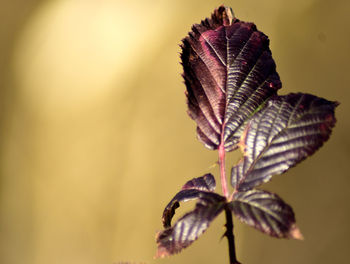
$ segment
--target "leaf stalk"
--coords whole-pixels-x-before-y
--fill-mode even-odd
[[[229,197],[229,193],[228,190],[226,177],[225,162],[225,149],[223,139],[220,144],[218,150],[219,154],[219,158],[220,174],[221,184],[223,195],[227,198]]]

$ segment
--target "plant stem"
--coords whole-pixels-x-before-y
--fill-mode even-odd
[[[224,196],[227,198],[229,197],[229,193],[228,192],[226,176],[225,163],[225,150],[223,140],[222,140],[218,150],[219,154],[219,155],[220,175],[222,191]]]
[[[229,252],[230,264],[240,264],[236,258],[235,245],[233,230],[233,226],[232,213],[230,209],[229,208],[225,208],[226,222],[226,229],[225,236],[226,236],[228,240]]]
[[[225,236],[226,236],[228,240],[229,252],[230,264],[241,264],[237,261],[236,257],[235,248],[235,244],[233,230],[233,224],[232,213],[230,209],[226,207],[225,209],[226,221],[226,231],[224,235]],[[221,184],[223,194],[227,199],[229,198],[229,194],[227,184],[225,165],[225,150],[223,136],[222,134],[221,142],[218,149],[219,155],[220,174]]]

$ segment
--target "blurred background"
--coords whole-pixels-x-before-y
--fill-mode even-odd
[[[227,240],[219,240],[223,232],[224,217],[218,217],[204,235],[190,247],[177,256],[159,260],[152,259],[156,252],[155,233],[161,229],[161,216],[164,206],[187,180],[210,172],[218,176],[217,153],[205,149],[196,139],[194,122],[187,116],[179,55],[179,44],[192,25],[209,16],[223,1],[107,0],[14,0],[10,1],[0,0],[0,264],[75,264],[156,263],[228,263]],[[279,240],[271,238],[237,222],[235,228],[238,259],[244,264],[253,263],[348,263],[350,239],[349,173],[350,149],[349,92],[350,2],[345,0],[245,1],[224,1],[240,20],[255,22],[271,40],[271,47],[283,84],[282,94],[301,91],[342,102],[336,112],[338,122],[331,138],[320,151],[284,175],[276,177],[263,188],[277,193],[294,208],[299,226],[304,236],[304,241]],[[234,152],[226,163],[233,165],[238,159],[239,155]]]

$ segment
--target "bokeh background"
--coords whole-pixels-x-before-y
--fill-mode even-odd
[[[163,208],[179,188],[189,179],[211,172],[218,176],[217,153],[207,150],[196,140],[195,125],[187,115],[179,60],[180,42],[193,24],[208,16],[223,1],[107,0],[0,0],[0,254],[0,263],[7,264],[110,264],[124,262],[153,264],[188,263],[228,263],[227,240],[219,240],[223,232],[224,217],[219,217],[198,241],[178,255],[167,259],[155,260],[155,233],[161,229],[161,215]],[[349,120],[350,2],[346,0],[301,0],[289,1],[267,0],[237,0],[223,2],[232,8],[240,20],[255,22],[271,39],[271,48],[284,86],[280,93],[303,91],[341,102],[336,113],[338,122],[331,138],[320,151],[284,175],[276,177],[263,188],[276,192],[294,208],[299,226],[305,237],[304,241],[279,240],[271,238],[235,221],[235,229],[238,259],[243,263],[318,263],[348,263],[350,240],[350,175],[349,171],[350,159]],[[238,159],[239,154],[231,154],[227,163],[233,165]]]

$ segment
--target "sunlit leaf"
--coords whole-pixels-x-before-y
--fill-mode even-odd
[[[232,168],[231,175],[231,182],[233,187],[241,191],[250,189],[270,180],[273,175],[280,174],[312,154],[323,145],[328,138],[335,123],[334,110],[338,104],[312,95],[299,93],[282,96],[277,96],[270,100],[267,107],[263,110],[255,115],[248,125],[240,141],[240,145],[244,153],[244,157],[238,165]]]
[[[226,203],[226,198],[215,193],[199,191],[198,201],[194,210],[189,212],[182,217],[172,226],[158,233],[156,239],[158,247],[156,257],[163,257],[178,253],[183,249],[187,247],[199,237],[209,226],[209,225],[214,219],[223,210]]]
[[[223,139],[225,150],[229,151],[235,148],[243,130],[243,126],[249,117],[272,95],[282,86],[275,68],[275,63],[271,55],[268,37],[256,29],[256,26],[252,23],[243,22],[235,18],[231,9],[223,6],[215,10],[211,18],[194,25],[191,32],[183,41],[181,58],[184,70],[183,75],[187,89],[188,111],[190,117],[196,121],[198,138],[210,149],[217,149]]]
[[[209,191],[213,192],[215,190],[216,184],[214,176],[212,174],[208,173],[201,177],[194,178],[186,183],[182,188],[182,190],[191,189],[201,190],[205,191]]]
[[[163,214],[162,221],[163,219],[163,225],[165,228],[170,227],[172,218],[175,214],[175,210],[180,206],[179,203],[184,202],[198,198],[204,192],[213,192],[216,186],[215,179],[212,174],[207,174],[201,177],[194,178],[186,183],[182,188],[180,192],[178,192],[165,208]]]
[[[228,204],[229,207],[236,216],[243,222],[271,236],[279,238],[288,238],[301,239],[303,238],[299,230],[295,224],[295,217],[292,208],[276,195],[262,190],[251,190],[247,192],[238,192],[234,194],[234,201]]]

